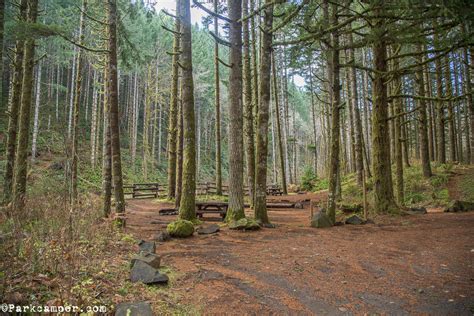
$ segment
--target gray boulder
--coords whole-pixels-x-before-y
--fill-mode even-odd
[[[146,241],[142,240],[138,243],[140,250],[140,251],[145,252],[151,253],[155,253],[156,251],[156,245],[154,241]]]
[[[450,205],[450,206],[445,209],[444,212],[461,212],[474,211],[474,203],[472,202],[463,201],[455,200]]]
[[[323,228],[332,227],[333,225],[332,221],[331,220],[324,209],[322,209],[322,210],[313,215],[313,217],[311,221],[311,227],[318,228]]]
[[[219,225],[215,224],[212,224],[204,227],[200,227],[197,229],[197,233],[201,235],[212,234],[216,233],[220,231],[220,229]]]
[[[345,224],[358,225],[360,225],[364,223],[364,220],[360,218],[360,217],[356,215],[353,215],[347,218],[346,217]]]
[[[131,270],[130,277],[131,282],[141,282],[145,284],[164,284],[168,283],[168,279],[167,275],[161,273],[156,269],[146,263],[142,261],[136,261]]]
[[[153,253],[141,252],[140,254],[133,257],[131,261],[131,265],[132,267],[139,261],[143,262],[156,269],[160,268],[160,263],[161,259],[159,255]]]
[[[148,302],[136,302],[134,303],[122,303],[118,304],[115,314],[115,316],[154,316],[151,306]]]

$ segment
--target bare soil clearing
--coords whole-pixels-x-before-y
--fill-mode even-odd
[[[319,314],[361,314],[365,313],[400,314],[434,314],[473,315],[474,308],[474,212],[462,213],[437,213],[400,217],[381,216],[375,219],[375,224],[338,226],[328,229],[309,228],[309,205],[305,204],[304,209],[286,209],[270,210],[268,215],[277,228],[248,232],[232,231],[224,227],[218,234],[203,236],[195,234],[192,238],[170,241],[159,245],[157,251],[161,255],[163,264],[172,267],[179,276],[169,290],[182,294],[182,303],[195,305],[203,314]],[[141,239],[151,239],[176,216],[159,216],[158,210],[169,205],[165,203],[157,204],[150,200],[128,200],[128,232]],[[274,199],[307,200],[319,201],[325,198],[325,193],[277,197]]]

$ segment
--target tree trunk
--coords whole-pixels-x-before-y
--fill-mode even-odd
[[[215,130],[216,144],[216,195],[222,195],[222,170],[221,161],[222,157],[221,150],[221,129],[220,106],[220,89],[219,66],[219,44],[215,41],[214,52],[215,81],[215,114],[216,126]],[[214,33],[219,37],[219,31],[218,20],[216,16],[214,19]],[[217,14],[218,10],[218,0],[214,0],[214,10]],[[247,26],[249,24],[246,22]],[[230,8],[230,2],[229,5]],[[232,84],[232,82],[229,83]]]
[[[250,47],[249,20],[243,22],[243,78],[244,100],[244,114],[245,144],[247,175],[248,193],[251,206],[253,207],[255,188],[254,190],[255,182],[255,144],[253,107],[254,97],[252,89],[252,81],[251,64]],[[243,0],[243,16],[248,16],[248,0]]]
[[[41,60],[38,64],[36,80],[36,89],[35,94],[36,92],[35,103],[34,111],[33,130],[32,140],[31,159],[31,160],[32,165],[35,161],[36,156],[37,152],[37,140],[39,128],[39,112],[41,97],[41,85],[42,67],[42,63]]]
[[[278,90],[276,64],[275,55],[273,52],[272,57],[273,81],[273,87],[275,108],[277,133],[278,148],[279,156],[281,177],[283,194],[287,195],[286,171],[285,168],[285,160],[282,139],[281,126],[280,113],[280,109],[278,97]]]
[[[230,63],[231,65],[229,77],[229,179],[229,205],[226,217],[226,221],[238,220],[245,217],[244,209],[243,188],[243,153],[244,149],[243,144],[243,114],[242,91],[242,23],[239,21],[242,16],[242,0],[230,0],[228,3],[229,17],[232,21],[230,24],[230,41],[231,45],[230,52]]]
[[[453,102],[451,99],[448,103],[448,131],[450,154],[449,158],[451,162],[456,161],[456,143],[455,124],[455,120],[453,106]],[[450,62],[448,58],[449,55],[446,55],[444,59],[445,78],[446,88],[446,97],[453,97],[452,81],[450,68],[451,66]]]
[[[107,81],[108,105],[110,125],[112,160],[113,182],[115,197],[116,209],[116,213],[122,215],[125,213],[125,206],[123,188],[122,167],[121,162],[120,141],[119,118],[118,106],[117,67],[117,19],[118,21],[116,0],[107,0],[108,32],[108,44]],[[122,226],[125,226],[125,219],[121,218],[120,217],[119,222]]]
[[[174,35],[173,46],[172,69],[171,90],[169,111],[168,118],[168,170],[167,174],[168,178],[168,193],[167,198],[171,199],[175,198],[176,186],[176,150],[177,128],[176,130],[177,120],[178,74],[178,68],[180,45],[180,37],[176,34]],[[178,32],[181,28],[179,19],[176,19],[175,24],[175,31]],[[177,12],[179,12],[179,0],[177,2]]]
[[[426,103],[424,99],[418,99],[418,112],[420,143],[420,152],[423,174],[424,177],[427,178],[431,177],[432,173],[430,163],[429,151],[428,130],[428,123],[426,109]],[[418,95],[422,96],[422,97],[426,95],[424,79],[423,68],[422,66],[419,66],[416,72],[415,76],[416,90]],[[419,64],[425,59],[420,57],[416,60]],[[419,44],[418,49],[420,52],[423,51],[423,47]]]
[[[468,54],[468,50],[465,46],[463,50],[464,64],[464,82],[466,94],[466,106],[469,114],[470,135],[470,140],[468,136],[467,141],[469,145],[467,148],[470,153],[468,160],[470,164],[474,163],[474,105],[472,93],[473,92],[471,80],[471,71],[470,69],[473,65],[469,61]],[[467,120],[466,121],[466,125],[468,125]],[[469,131],[469,129],[465,130]]]
[[[175,208],[179,208],[181,196],[182,189],[183,157],[183,143],[184,139],[183,138],[184,134],[183,125],[183,115],[181,97],[182,93],[180,93],[178,104],[178,124],[177,131],[178,129],[177,140],[177,152],[176,181],[175,204]]]
[[[387,91],[386,83],[387,79],[386,75],[387,71],[387,49],[385,40],[386,27],[383,19],[375,18],[373,24],[372,33],[374,37],[373,52],[373,66],[375,70],[372,89],[373,89],[372,135],[372,147],[374,186],[374,208],[376,212],[387,212],[392,211],[396,207],[394,202],[390,155],[390,141],[388,135],[387,112],[388,108]],[[381,8],[375,10],[374,14],[378,15],[383,12]],[[379,1],[378,5],[383,5]]]
[[[446,163],[445,135],[445,118],[443,102],[442,100],[438,100],[436,104],[436,112],[437,120],[436,124],[437,132],[437,161],[440,163]],[[437,97],[440,98],[444,98],[443,94],[442,79],[443,76],[442,71],[441,59],[437,58],[435,61],[435,71],[436,77]],[[439,41],[439,36],[435,31],[434,37],[435,47]]]
[[[18,125],[19,113],[21,105],[21,100],[23,76],[23,65],[24,45],[24,41],[16,41],[15,51],[15,55],[13,63],[13,75],[11,89],[11,96],[9,109],[10,113],[9,117],[8,134],[6,158],[6,162],[4,182],[4,194],[3,198],[5,204],[9,203],[12,198],[14,169],[15,165],[15,157],[17,142]],[[19,8],[20,10],[19,17],[21,21],[25,21],[27,12],[27,0],[21,0]]]
[[[339,44],[339,40],[337,31],[333,31],[330,36],[330,43],[331,48],[328,53],[328,78],[330,83],[331,103],[331,141],[330,150],[329,173],[328,209],[327,213],[332,222],[335,223],[335,219],[338,179],[339,168],[340,144],[340,109],[339,109],[341,101],[340,91],[339,66],[339,52],[336,48]],[[333,4],[332,6],[331,19],[331,25],[333,26],[338,25],[337,6]],[[326,6],[325,10],[329,10],[326,2]]]
[[[351,94],[352,98],[353,114],[355,125],[355,152],[357,180],[358,185],[362,186],[364,168],[363,159],[362,140],[363,136],[362,125],[358,103],[358,99],[359,97],[357,87],[357,81],[356,70],[355,66],[350,68],[349,78],[351,85]],[[354,51],[351,47],[348,51],[349,56],[349,60],[355,61],[355,56]],[[353,37],[351,32],[349,35],[349,46],[353,46]]]
[[[103,128],[104,132],[103,135],[102,168],[102,189],[104,197],[103,210],[103,216],[106,218],[110,216],[111,210],[112,184],[112,160],[111,141],[110,118],[110,111],[109,106],[108,95],[104,93],[104,99],[103,110],[104,114],[103,123]],[[108,83],[107,76],[107,68],[104,72],[104,85]],[[106,91],[109,91],[109,87],[106,87]]]
[[[196,174],[196,144],[195,135],[196,131],[195,124],[194,97],[194,87],[192,69],[191,25],[190,4],[189,0],[179,0],[180,8],[178,15],[181,23],[181,51],[182,51],[180,64],[182,65],[182,87],[183,127],[183,146],[184,144],[183,158],[182,192],[179,211],[179,218],[193,221],[196,217],[195,208]]]
[[[262,44],[260,70],[259,103],[257,128],[256,135],[256,176],[255,199],[255,219],[263,223],[269,223],[266,204],[267,164],[268,140],[267,136],[268,130],[269,106],[271,97],[270,93],[271,65],[272,40],[273,34],[270,33],[273,22],[273,7],[271,0],[265,0],[266,7],[264,12]]]
[[[81,48],[77,48],[76,61],[76,75],[74,79],[75,83],[73,86],[75,87],[73,109],[70,143],[71,149],[70,153],[71,163],[71,211],[74,211],[77,202],[78,192],[77,184],[78,164],[78,156],[79,116],[79,110],[81,97],[82,81],[82,67],[83,61]],[[81,14],[79,32],[79,44],[83,44],[84,39],[85,17],[85,13],[87,9],[87,0],[82,0]]]
[[[15,170],[13,193],[13,209],[17,212],[23,210],[25,203],[26,186],[27,176],[27,170],[28,166],[27,161],[30,130],[30,117],[33,86],[33,75],[35,60],[35,40],[29,37],[24,44],[23,73],[21,95],[21,102],[18,127],[18,139],[16,151]],[[28,6],[27,23],[36,23],[38,11],[38,0],[28,0]]]
[[[394,156],[396,168],[396,194],[398,205],[404,205],[404,172],[403,167],[402,144],[402,135],[401,131],[403,127],[402,123],[403,107],[401,98],[395,98],[393,101],[393,114],[395,118],[392,122],[394,129],[393,135],[394,139]],[[401,94],[402,88],[402,79],[398,73],[399,69],[399,60],[395,57],[392,64],[392,69],[395,74],[392,82],[393,84],[392,95],[397,95]],[[392,56],[396,56],[401,51],[401,45],[394,45],[392,48]]]

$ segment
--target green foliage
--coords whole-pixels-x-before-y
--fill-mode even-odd
[[[314,191],[327,190],[329,187],[329,183],[328,179],[321,179],[317,181],[316,182],[314,186]]]
[[[167,231],[171,236],[181,238],[190,237],[194,232],[194,226],[193,222],[185,220],[179,219],[178,220],[171,222],[167,227]]]
[[[301,180],[301,189],[305,190],[306,191],[312,191],[315,187],[317,181],[317,177],[312,167],[306,166],[303,172],[303,174]]]

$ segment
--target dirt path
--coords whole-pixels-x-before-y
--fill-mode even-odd
[[[474,309],[474,213],[437,213],[399,218],[380,218],[373,224],[361,226],[340,226],[329,229],[317,230],[309,227],[309,205],[302,209],[270,210],[270,220],[278,226],[274,229],[265,229],[255,232],[240,232],[223,229],[217,235],[203,236],[196,235],[186,240],[173,240],[159,245],[157,251],[163,257],[162,262],[177,272],[177,277],[171,288],[184,304],[192,304],[205,314],[306,314],[361,314],[365,313],[400,314],[434,314],[473,315]],[[158,209],[166,204],[154,204],[149,200],[129,200],[128,231],[140,238],[150,239],[167,225],[175,216],[158,216]],[[324,196],[315,194],[287,198],[320,200]]]

